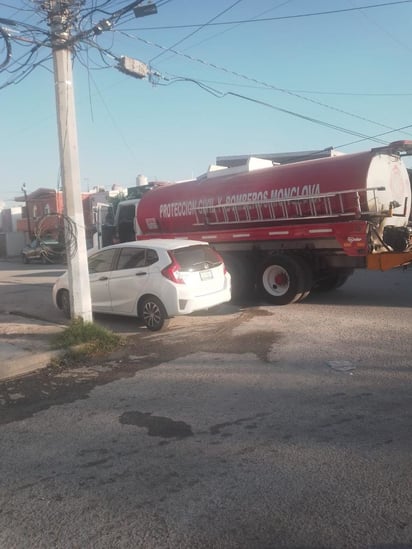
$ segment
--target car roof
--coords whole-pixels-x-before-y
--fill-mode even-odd
[[[106,247],[102,249],[114,249],[123,247],[150,248],[159,248],[167,250],[173,250],[179,248],[187,247],[195,245],[208,245],[208,243],[201,241],[186,239],[172,239],[174,238],[166,239],[158,239],[154,238],[152,239],[140,240],[136,241],[126,242]]]

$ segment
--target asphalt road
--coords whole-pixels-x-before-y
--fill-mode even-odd
[[[127,354],[75,368],[60,368],[0,385],[0,546],[6,548],[203,548],[412,548],[412,361],[411,356],[412,270],[386,273],[358,273],[336,292],[312,296],[303,303],[277,308],[251,303],[173,320],[168,331],[153,335],[133,321],[100,316],[97,320],[129,335]],[[45,314],[57,322],[63,319],[51,308],[50,289],[53,267],[0,265],[0,297],[4,306]]]

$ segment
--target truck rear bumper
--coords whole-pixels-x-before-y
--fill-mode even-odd
[[[412,250],[407,252],[388,252],[377,254],[368,254],[367,259],[367,268],[371,270],[375,270],[386,271],[397,267],[406,266],[412,263]]]

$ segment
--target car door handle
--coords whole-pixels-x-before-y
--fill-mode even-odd
[[[108,277],[107,276],[103,276],[98,279],[99,281],[103,281],[108,280]]]
[[[147,272],[138,272],[137,271],[136,276],[143,276],[147,275]]]

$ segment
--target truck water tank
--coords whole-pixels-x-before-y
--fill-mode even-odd
[[[144,195],[138,209],[138,223],[144,233],[183,233],[211,229],[218,230],[301,222],[308,223],[335,217],[339,211],[340,220],[357,218],[360,212],[382,227],[386,224],[385,217],[390,220],[389,225],[403,226],[408,223],[411,199],[411,189],[407,171],[399,155],[377,150],[276,166],[245,173],[225,174],[225,169],[220,176],[170,185],[151,191]],[[396,216],[389,218],[390,212]]]

